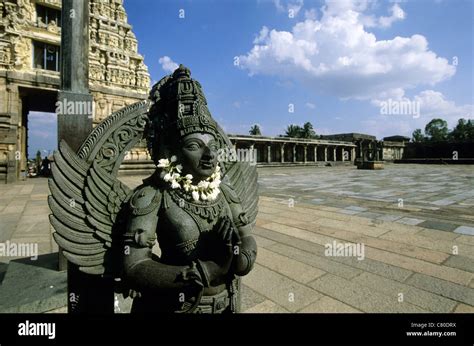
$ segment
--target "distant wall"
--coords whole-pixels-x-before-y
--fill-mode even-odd
[[[456,159],[455,155],[457,154],[457,159],[461,159],[474,158],[474,142],[453,143],[451,142],[435,142],[431,143],[407,143],[403,153],[403,159],[436,159],[441,158],[452,159]]]

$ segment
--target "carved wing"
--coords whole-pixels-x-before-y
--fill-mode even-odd
[[[231,185],[241,200],[242,207],[248,219],[253,226],[255,224],[258,211],[258,184],[257,180],[258,178],[256,166],[246,162],[234,162],[227,166],[224,177]]]
[[[256,165],[252,165],[248,162],[224,162],[223,173],[223,180],[229,184],[235,190],[241,201],[243,210],[252,225],[255,224],[258,211],[258,177]],[[221,127],[218,125],[218,130],[223,140],[223,144],[229,148],[232,148],[232,143]]]
[[[103,274],[105,270],[104,262],[107,251],[112,248],[112,232],[120,207],[130,193],[130,189],[115,179],[95,162],[90,167],[73,152],[63,140],[60,144],[60,150],[54,154],[55,163],[52,167],[53,178],[49,180],[49,186],[52,194],[49,198],[49,206],[53,213],[50,217],[51,224],[56,231],[53,235],[59,246],[64,249],[63,253],[68,260],[78,265],[83,272],[90,274]]]
[[[108,117],[91,132],[77,154],[62,140],[59,151],[55,152],[52,167],[52,178],[48,181],[51,193],[48,200],[51,211],[50,220],[55,231],[54,238],[69,261],[79,266],[80,270],[89,274],[104,274],[113,269],[109,262],[114,252],[114,240],[120,227],[122,206],[128,199],[132,191],[115,177],[127,151],[142,138],[147,119],[148,101],[143,101],[124,108]]]

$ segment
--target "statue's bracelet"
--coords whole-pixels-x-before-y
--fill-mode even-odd
[[[193,263],[187,268],[183,269],[178,277],[179,282],[180,281],[187,282],[193,282],[202,288],[204,287],[202,280],[202,276],[197,267],[195,262],[191,262]]]

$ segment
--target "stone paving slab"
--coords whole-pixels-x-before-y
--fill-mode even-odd
[[[427,311],[409,303],[399,303],[396,296],[388,296],[356,283],[330,274],[327,274],[322,277],[308,284],[316,290],[322,293],[365,312],[383,312],[387,313],[400,312],[425,312]]]
[[[57,254],[52,253],[40,257],[36,260],[25,259],[15,260],[9,263],[8,269],[0,287],[0,313],[31,313],[42,312],[55,309],[66,305],[67,299],[67,279],[66,272],[59,272],[56,270],[57,266]],[[21,282],[21,287],[17,284]]]
[[[466,285],[473,279],[473,274],[454,268],[434,264],[413,258],[408,258],[404,256],[389,252],[376,249],[371,249],[366,256],[372,259],[377,260],[396,266],[407,269],[412,271],[429,275],[459,284]]]
[[[474,227],[464,226],[459,226],[453,231],[456,233],[469,235],[474,236]]]
[[[474,259],[460,255],[452,255],[443,263],[444,265],[463,270],[469,272],[474,273]]]
[[[307,286],[301,284],[285,276],[260,265],[256,264],[251,272],[247,276],[243,277],[242,282],[260,294],[266,297],[276,303],[280,306],[292,312],[295,312],[303,308],[323,296]]]
[[[474,307],[464,304],[459,304],[456,308],[454,312],[457,313],[474,313]]]
[[[474,306],[474,290],[470,288],[437,278],[427,275],[416,273],[411,277],[407,280],[407,284],[411,285],[448,298],[462,302],[469,305]]]
[[[361,313],[361,311],[339,301],[332,298],[328,296],[323,296],[322,298],[311,304],[300,311],[300,312],[305,313]]]
[[[462,255],[474,258],[474,246],[469,245],[459,242],[458,243],[458,238],[449,241],[438,239],[434,241],[425,236],[423,236],[416,234],[408,234],[401,232],[391,231],[381,236],[381,238],[393,241],[409,244],[417,244],[417,246],[446,253],[447,254],[453,254],[453,246],[457,246],[457,252]]]
[[[457,302],[450,299],[444,298],[421,289],[420,289],[376,275],[366,272],[354,278],[352,281],[361,285],[382,293],[391,297],[399,298],[401,292],[403,301],[410,303],[426,310],[438,313],[445,313],[452,312],[457,304]]]
[[[434,221],[428,220],[430,221],[425,221],[419,224],[420,227],[429,228],[444,231],[450,232],[460,227],[456,224],[446,223],[438,221]]]
[[[242,297],[241,308],[242,312],[246,312],[249,309],[265,301],[266,299],[264,296],[251,289],[251,288],[243,284],[242,285]]]
[[[270,300],[265,300],[265,301],[254,306],[242,312],[247,313],[289,313],[291,312],[287,310]]]
[[[258,251],[258,259],[257,263],[264,265],[266,267],[284,275],[298,282],[305,284],[325,274],[325,272],[306,264],[278,254],[273,252],[261,247]]]
[[[321,256],[317,256],[312,253],[309,253],[303,250],[290,246],[280,243],[278,243],[268,247],[273,251],[282,255],[287,256],[293,259],[312,266],[319,269],[335,274],[342,277],[349,278],[359,275],[360,271],[352,267],[332,261],[329,259]]]

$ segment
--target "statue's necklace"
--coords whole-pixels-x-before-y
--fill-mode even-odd
[[[223,196],[221,193],[214,201],[194,201],[188,194],[184,194],[182,190],[177,190],[169,189],[168,192],[175,204],[184,210],[197,224],[200,232],[205,232],[210,230],[210,226],[214,224],[214,221],[220,217],[225,204]]]
[[[215,170],[207,179],[200,181],[197,185],[193,185],[192,182],[193,176],[190,174],[185,175],[184,177],[180,174],[182,170],[182,165],[176,163],[177,158],[173,155],[170,160],[166,159],[160,159],[157,167],[162,169],[160,176],[165,182],[169,183],[171,189],[183,190],[191,196],[194,201],[214,201],[220,193],[219,186],[221,182],[220,177],[220,168],[217,164]]]

